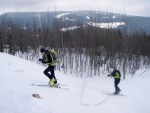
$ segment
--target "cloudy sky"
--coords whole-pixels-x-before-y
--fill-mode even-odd
[[[34,11],[38,12],[41,11],[73,11],[86,10],[99,11],[103,11],[117,13],[125,14],[130,15],[143,16],[150,17],[150,0],[0,0],[0,14],[7,12],[12,12],[31,11],[29,12]]]

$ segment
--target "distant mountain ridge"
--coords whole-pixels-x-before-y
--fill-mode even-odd
[[[0,15],[0,24],[4,21],[2,21],[5,17],[6,19],[5,21],[9,21],[11,20],[12,22],[19,23],[22,27],[26,27],[27,23],[31,28],[36,22],[36,26],[40,28],[41,27],[45,25],[50,23],[50,24],[54,23],[55,20],[61,20],[63,23],[61,27],[62,27],[62,30],[69,28],[78,28],[77,26],[78,22],[81,22],[84,27],[85,25],[85,27],[89,25],[91,26],[104,28],[108,28],[108,26],[112,28],[120,28],[125,25],[132,24],[139,26],[135,28],[141,29],[142,28],[146,33],[150,34],[150,17],[132,16],[130,16],[122,14],[112,13],[97,11],[49,11],[47,12],[11,12],[5,13]],[[9,27],[8,25],[7,27]]]

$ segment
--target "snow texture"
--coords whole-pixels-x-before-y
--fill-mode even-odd
[[[37,64],[17,57],[2,53],[0,53],[0,85],[0,113],[150,113],[149,105],[150,103],[150,70],[144,71],[146,70],[139,70],[134,76],[134,78],[132,78],[128,75],[127,79],[121,81],[119,85],[122,90],[122,94],[127,96],[112,96],[102,93],[105,92],[114,92],[113,78],[110,78],[105,75],[90,77],[77,77],[70,75],[63,74],[63,72],[56,71],[55,73],[59,83],[66,84],[69,86],[61,86],[69,88],[69,90],[59,89],[55,88],[34,86],[30,86],[32,83],[37,84],[48,84],[48,79],[43,73],[43,71],[46,67]],[[36,98],[31,95],[37,94],[42,98]]]

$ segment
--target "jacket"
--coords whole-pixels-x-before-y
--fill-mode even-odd
[[[120,71],[118,70],[113,70],[113,72],[109,75],[112,76],[116,79],[120,79],[121,77]]]
[[[56,64],[51,53],[51,51],[50,53],[47,49],[45,53],[43,56],[43,62],[44,62],[49,65],[52,66],[56,66]]]

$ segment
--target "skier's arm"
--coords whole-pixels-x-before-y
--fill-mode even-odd
[[[108,74],[109,77],[112,77],[113,75],[113,73]]]
[[[39,58],[39,61],[42,61],[40,62],[45,63],[45,56],[44,54],[42,58]]]
[[[44,59],[41,59],[40,57],[39,61],[42,61],[40,62],[45,63]]]
[[[39,61],[43,61],[44,60],[40,58]]]
[[[46,54],[45,59],[45,63],[49,64],[52,63],[52,56],[50,54]]]

